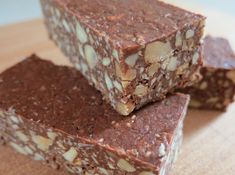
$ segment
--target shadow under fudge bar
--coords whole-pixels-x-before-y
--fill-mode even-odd
[[[146,0],[89,0],[41,0],[42,7],[46,25],[49,32],[50,37],[70,59],[75,66],[97,89],[101,91],[106,100],[122,115],[128,115],[134,110],[150,102],[157,101],[163,99],[168,92],[192,84],[191,76],[198,68],[201,64],[200,56],[200,40],[203,34],[203,30],[205,21],[204,17],[158,1]]]
[[[2,73],[0,77],[0,123],[2,123],[0,130],[5,142],[19,152],[29,156],[35,160],[39,160],[50,165],[54,168],[65,168],[70,172],[78,174],[117,175],[164,175],[168,172],[177,156],[182,140],[182,132],[183,122],[186,112],[189,100],[189,96],[181,94],[177,94],[169,97],[161,102],[146,106],[143,110],[137,111],[128,117],[124,117],[119,114],[108,104],[103,102],[101,94],[88,84],[87,80],[75,69],[63,66],[55,66],[50,62],[41,60],[34,55]]]
[[[204,43],[203,49],[204,61],[204,65],[201,69],[200,72],[203,78],[200,82],[191,87],[186,88],[183,92],[191,95],[191,99],[190,106],[195,108],[206,109],[226,110],[227,106],[234,101],[235,93],[235,56],[234,52],[229,43],[227,39],[208,36],[206,36]]]

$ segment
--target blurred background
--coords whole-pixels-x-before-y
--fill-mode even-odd
[[[0,25],[4,25],[12,23],[24,21],[29,20],[36,18],[40,18],[41,17],[41,13],[39,1],[37,0],[0,0]]]
[[[178,6],[186,8],[196,12],[202,13],[208,17],[207,24],[206,32],[213,35],[227,37],[235,48],[235,36],[234,32],[235,28],[235,9],[234,11],[235,4],[235,0],[225,0],[227,1],[221,0],[162,0],[168,2],[169,2]],[[31,20],[37,18],[41,18],[40,4],[38,0],[19,0],[21,1],[13,0],[0,0],[0,26],[23,21]]]

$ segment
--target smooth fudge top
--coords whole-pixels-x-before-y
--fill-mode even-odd
[[[192,25],[205,19],[205,18],[200,15],[192,13],[174,6],[161,2],[157,0],[52,0],[53,3],[58,4],[61,8],[65,9],[77,17],[79,21],[87,25],[92,28],[99,33],[109,37],[121,46],[126,47],[133,47],[141,45],[157,40],[163,40],[172,34],[188,26]]]
[[[188,95],[178,94],[169,97],[161,102],[152,104],[141,110],[134,113],[126,118],[120,115],[104,102],[100,93],[88,84],[87,80],[75,69],[63,66],[57,66],[50,62],[39,59],[37,56],[33,55],[22,62],[7,70],[0,75],[0,107],[4,110],[15,110],[16,114],[28,119],[62,131],[75,137],[81,137],[92,142],[115,148],[121,151],[137,157],[138,158],[152,163],[156,165],[160,163],[155,159],[161,154],[161,144],[171,145],[175,131],[185,115],[189,99]],[[166,146],[165,152],[169,148]]]
[[[210,67],[228,69],[234,69],[235,67],[235,54],[228,40],[224,38],[208,36],[207,35],[204,41],[204,46],[203,50],[204,56],[204,63],[205,67]]]

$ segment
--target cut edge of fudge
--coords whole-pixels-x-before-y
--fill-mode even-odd
[[[182,24],[175,24],[177,20],[170,20],[166,21],[168,27],[175,31],[176,34],[170,38],[165,42],[161,41],[152,42],[145,46],[128,50],[127,54],[113,46],[104,31],[100,30],[94,34],[90,28],[94,28],[93,22],[98,28],[103,18],[95,18],[93,19],[89,16],[84,15],[84,20],[87,20],[86,26],[78,21],[77,16],[73,11],[77,2],[67,1],[70,5],[63,5],[64,1],[49,1],[41,0],[41,3],[46,24],[50,37],[70,60],[73,64],[88,80],[91,85],[95,86],[98,90],[102,92],[104,99],[110,103],[116,111],[123,115],[127,115],[134,111],[151,102],[159,101],[165,98],[167,93],[175,89],[185,87],[192,84],[191,75],[196,72],[201,65],[200,55],[201,50],[200,42],[203,32],[205,19],[194,14],[154,0],[156,4],[173,14],[178,12],[185,13],[185,16],[190,15],[186,18],[194,19],[199,22],[191,25],[192,21],[187,20],[190,25],[186,25],[183,19],[179,19],[184,25],[185,31],[177,31],[173,26]],[[83,5],[87,11],[82,13],[88,13],[89,6]],[[156,26],[164,27],[163,23],[157,23]],[[113,1],[109,1],[109,3],[104,5],[112,5]],[[144,3],[141,1],[134,1],[138,3]],[[98,1],[92,1],[92,3],[98,3]],[[185,18],[179,15],[178,18]],[[121,1],[124,3],[129,1]],[[157,14],[156,10],[152,10]],[[162,11],[162,15],[166,13]]]
[[[226,38],[219,37],[215,37],[208,35],[205,38],[203,46],[203,60],[204,64],[200,71],[203,79],[191,87],[189,87],[180,92],[191,94],[191,98],[190,107],[195,108],[210,110],[214,110],[225,111],[230,104],[234,102],[235,98],[235,55],[233,50],[229,42]]]
[[[33,56],[16,65],[0,74],[0,95],[1,99],[0,104],[1,135],[9,145],[19,152],[27,155],[36,160],[40,160],[48,164],[56,169],[62,166],[71,172],[84,173],[114,173],[118,175],[123,173],[130,174],[159,174],[163,175],[168,172],[173,162],[176,158],[182,141],[182,134],[183,120],[186,114],[189,96],[181,94],[177,94],[169,97],[161,102],[149,105],[145,108],[134,113],[128,117],[124,118],[112,109],[109,105],[102,102],[102,97],[99,92],[92,88],[80,73],[71,68],[63,66],[55,66],[51,62],[40,60],[37,56]]]

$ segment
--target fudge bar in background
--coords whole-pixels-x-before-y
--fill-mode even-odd
[[[50,37],[70,59],[75,66],[97,89],[101,91],[106,100],[122,115],[128,115],[135,109],[139,108],[147,103],[163,99],[167,93],[175,89],[187,86],[192,84],[191,75],[201,66],[200,53],[200,41],[202,36],[205,23],[205,18],[201,16],[164,3],[159,1],[145,0],[138,1],[134,0],[89,0],[41,0],[42,9],[45,17],[45,21]]]
[[[41,60],[34,55],[4,72],[0,76],[0,121],[1,125],[0,130],[5,142],[17,151],[30,157],[48,164],[55,168],[65,168],[70,172],[78,174],[117,175],[163,175],[167,174],[176,158],[182,141],[182,132],[183,122],[187,109],[189,101],[189,96],[181,94],[170,96],[161,102],[149,105],[127,117],[124,117],[119,114],[108,104],[103,102],[101,94],[89,85],[88,81],[75,69],[62,66],[55,66],[50,62]]]
[[[226,110],[227,106],[234,101],[235,93],[235,55],[227,39],[221,38],[217,38],[210,36],[205,37],[203,52],[204,58],[204,65],[200,72],[204,78],[197,84],[192,87],[186,88],[183,92],[191,95],[191,99],[190,106],[196,108],[205,109]]]

